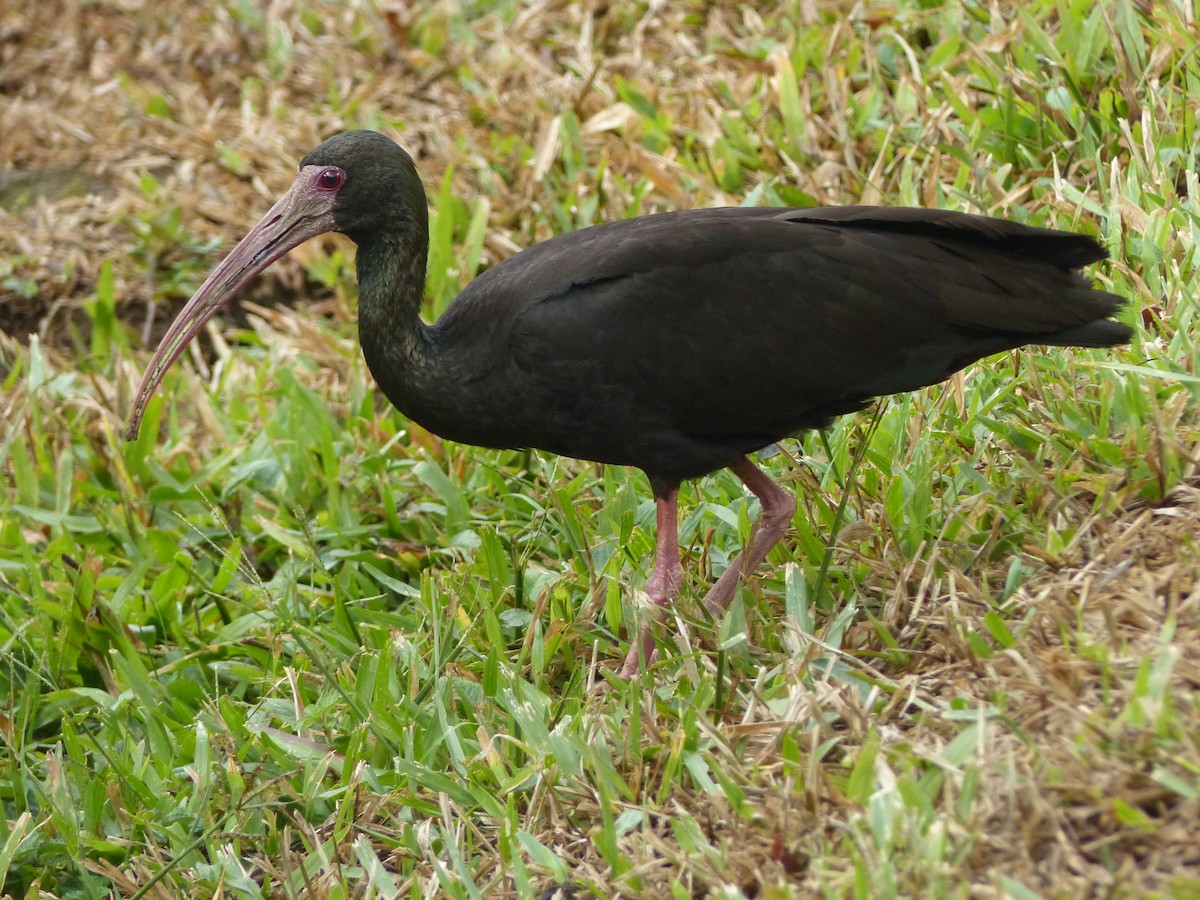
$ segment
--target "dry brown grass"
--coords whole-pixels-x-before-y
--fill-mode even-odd
[[[616,79],[626,79],[669,113],[674,127],[706,137],[716,133],[718,119],[770,97],[777,76],[768,64],[726,50],[714,57],[706,46],[748,47],[763,34],[762,18],[752,7],[712,6],[699,24],[692,8],[538,2],[510,23],[484,14],[461,43],[449,38],[437,54],[406,44],[413,20],[448,17],[454,5],[364,4],[320,9],[325,35],[314,36],[300,23],[304,4],[269,3],[261,29],[241,24],[223,7],[125,2],[91,6],[49,3],[6,13],[0,27],[1,157],[7,164],[0,181],[0,248],[38,288],[32,301],[4,291],[0,327],[19,338],[36,331],[45,343],[60,344],[74,305],[93,288],[101,261],[111,260],[124,312],[137,323],[164,293],[153,276],[178,260],[178,246],[151,246],[148,259],[131,257],[131,219],[154,216],[163,206],[137,189],[142,173],[152,173],[171,203],[186,211],[185,232],[201,242],[232,238],[288,184],[297,157],[324,137],[368,117],[395,130],[433,182],[453,164],[460,196],[486,194],[493,210],[488,242],[493,260],[550,234],[542,176],[560,146],[560,112],[571,109],[581,120],[589,154],[622,175],[650,177],[656,189],[645,210],[737,201],[672,163],[673,153],[653,154],[616,131],[638,120],[617,96]],[[883,160],[863,158],[846,142],[836,105],[826,117],[813,115],[808,151],[824,161],[808,169],[764,145],[764,167],[788,172],[796,186],[824,204],[856,201],[864,180],[875,197]],[[581,175],[571,190],[605,197],[598,219],[620,216],[628,200],[609,180],[595,186]],[[496,154],[493,140],[507,135],[530,137],[538,151],[530,163]],[[276,30],[289,35],[291,53],[273,64],[264,34]],[[833,49],[822,78],[834,101],[843,89]],[[222,164],[216,148],[228,148],[240,162]],[[815,4],[799,6],[801,19],[815,22]],[[512,169],[512,179],[495,178],[494,165]],[[170,117],[147,112],[159,98]],[[283,280],[295,284],[295,270],[284,267]],[[826,4],[821,9],[852,8],[850,3]],[[344,38],[367,31],[356,44]]]

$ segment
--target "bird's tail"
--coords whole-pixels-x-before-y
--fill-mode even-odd
[[[1103,319],[1059,331],[1037,336],[1036,343],[1051,346],[1063,346],[1093,348],[1111,347],[1129,343],[1133,333],[1131,328],[1126,324],[1108,319]]]

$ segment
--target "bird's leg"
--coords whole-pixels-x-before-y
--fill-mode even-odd
[[[708,592],[703,601],[705,607],[714,618],[719,620],[730,604],[740,582],[751,574],[762,562],[770,550],[784,535],[795,512],[796,502],[793,496],[785,491],[747,458],[743,457],[729,467],[760,500],[761,510],[759,522],[753,531],[748,543]]]
[[[702,602],[714,619],[719,619],[727,609],[740,582],[760,565],[770,550],[782,537],[789,526],[796,507],[795,499],[746,458],[742,458],[729,467],[760,500],[760,519],[747,545],[712,587]],[[622,678],[634,677],[642,664],[651,665],[657,655],[653,635],[653,625],[664,617],[666,609],[682,584],[683,572],[679,559],[677,509],[677,488],[672,488],[662,496],[656,495],[657,526],[656,564],[646,584],[646,591],[653,605],[654,615],[642,623],[638,639],[633,642],[619,673]]]
[[[656,495],[656,553],[654,566],[645,588],[652,605],[653,614],[642,622],[637,639],[631,640],[631,647],[618,675],[626,679],[636,675],[642,662],[648,667],[658,655],[654,645],[653,626],[664,618],[666,609],[682,584],[683,570],[679,559],[677,505],[678,488],[672,487],[663,495]]]

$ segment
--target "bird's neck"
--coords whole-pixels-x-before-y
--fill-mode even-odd
[[[420,349],[413,341],[425,328],[419,316],[425,278],[426,252],[415,246],[406,246],[404,242],[380,240],[359,244],[356,262],[359,287],[359,311],[360,329],[363,346],[385,344],[390,349]]]
[[[420,420],[424,399],[431,395],[440,379],[440,361],[432,331],[420,318],[427,254],[426,245],[418,239],[411,241],[377,241],[360,243],[356,262],[359,286],[359,323],[360,341],[367,364],[380,388],[393,404],[408,416]]]

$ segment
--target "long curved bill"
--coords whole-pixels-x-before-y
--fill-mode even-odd
[[[321,168],[312,166],[303,168],[291,187],[210,275],[180,312],[158,346],[139,384],[125,434],[127,440],[136,440],[147,404],[168,370],[189,343],[215,314],[230,302],[243,287],[288,251],[315,236],[334,230],[333,196],[314,187],[313,171]]]

